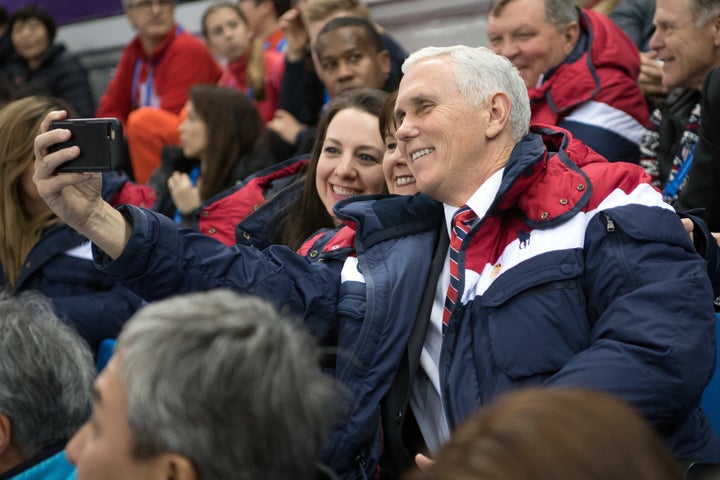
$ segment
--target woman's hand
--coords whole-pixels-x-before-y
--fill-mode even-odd
[[[168,188],[175,206],[179,209],[181,213],[188,214],[194,211],[201,206],[201,201],[198,188],[192,185],[190,178],[187,174],[175,171],[168,180]]]

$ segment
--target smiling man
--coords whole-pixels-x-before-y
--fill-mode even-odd
[[[666,88],[679,90],[653,111],[650,124],[643,139],[641,154],[641,164],[652,178],[654,185],[663,190],[665,200],[680,210],[692,208],[711,207],[714,211],[718,188],[716,172],[717,168],[710,155],[693,156],[700,134],[701,98],[704,80],[714,68],[720,66],[720,0],[657,0],[654,21],[656,29],[650,41],[650,48],[657,53],[658,60],[662,62],[662,83]],[[720,217],[713,212],[711,228],[720,229]]]
[[[351,89],[363,87],[382,89],[390,74],[390,58],[388,52],[384,50],[379,35],[372,24],[367,20],[356,17],[340,17],[329,22],[318,32],[315,48],[319,66],[318,73],[331,98]]]
[[[388,479],[413,465],[412,453],[434,453],[464,419],[505,391],[531,386],[576,386],[607,391],[631,403],[654,424],[679,459],[720,461],[720,442],[697,405],[714,367],[715,318],[706,263],[696,252],[675,212],[664,202],[639,166],[623,162],[611,164],[565,131],[549,127],[529,127],[530,106],[524,81],[509,61],[485,48],[457,47],[421,49],[407,59],[394,111],[399,147],[422,194],[393,196],[355,196],[337,203],[334,210],[347,226],[315,242],[307,257],[276,244],[263,251],[240,245],[229,248],[206,236],[184,229],[160,214],[125,206],[116,210],[99,198],[100,176],[54,174],[55,166],[78,154],[71,148],[48,154],[48,146],[66,140],[68,132],[54,129],[36,137],[36,182],[40,194],[58,216],[94,242],[95,263],[149,301],[180,292],[223,287],[260,295],[301,316],[323,344],[342,352],[325,368],[343,383],[339,416],[321,457],[346,479],[376,476],[379,468],[389,468]],[[48,116],[43,128],[62,113]]]
[[[599,13],[578,8],[572,0],[492,0],[489,7],[488,36],[491,49],[508,58],[518,69],[527,87],[531,103],[533,122],[559,126],[567,129],[589,146],[610,160],[638,163],[639,146],[648,118],[647,106],[636,81],[640,66],[637,49],[627,36],[607,17]]]

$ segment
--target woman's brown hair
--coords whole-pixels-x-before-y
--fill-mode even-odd
[[[0,110],[0,261],[5,279],[5,288],[10,291],[14,290],[16,281],[20,274],[24,261],[31,249],[37,242],[45,229],[59,221],[49,209],[39,215],[31,213],[27,207],[29,201],[23,186],[23,174],[34,162],[33,149],[35,137],[40,133],[40,126],[42,121],[51,110],[66,110],[70,115],[74,112],[66,102],[55,98],[39,96],[32,96],[11,102]]]
[[[200,184],[200,198],[204,201],[231,186],[235,179],[233,173],[237,167],[237,163],[243,155],[253,152],[264,131],[259,113],[243,93],[229,87],[220,87],[213,85],[194,85],[189,92],[189,98],[196,113],[205,124],[207,133],[207,144],[204,155],[205,161],[202,166],[202,180]]]
[[[379,126],[381,137],[384,139],[387,135],[394,134],[397,129],[397,123],[394,111],[398,93],[397,90],[390,93],[382,108],[379,118]]]
[[[337,113],[347,109],[355,109],[378,117],[388,94],[380,90],[368,88],[362,88],[349,91],[334,98],[329,104],[318,125],[315,141],[307,171],[300,180],[304,182],[304,186],[300,199],[292,204],[282,212],[278,220],[280,225],[280,242],[296,250],[315,232],[324,228],[334,228],[335,220],[331,217],[318,194],[315,179],[318,161],[321,155],[328,127]]]

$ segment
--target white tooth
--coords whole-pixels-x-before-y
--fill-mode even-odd
[[[412,159],[413,161],[418,159],[419,158],[432,152],[432,149],[428,148],[426,148],[416,152],[412,155]]]
[[[396,185],[398,186],[402,186],[410,184],[415,183],[415,178],[411,176],[403,176],[405,177],[400,177],[396,178]]]
[[[346,196],[350,196],[355,195],[358,193],[354,190],[348,189],[335,185],[333,185],[333,192],[338,195]]]

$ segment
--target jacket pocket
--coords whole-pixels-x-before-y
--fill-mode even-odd
[[[581,276],[583,269],[581,249],[548,253],[527,261],[516,267],[517,271],[508,271],[483,294],[482,305],[487,321],[491,360],[502,372],[513,380],[539,375],[548,376],[558,371],[575,355],[590,344],[590,325],[587,317],[585,297],[581,285]]]

